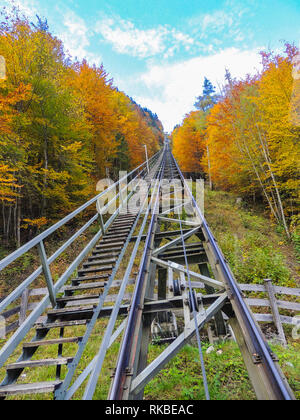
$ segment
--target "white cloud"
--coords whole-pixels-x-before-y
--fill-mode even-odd
[[[58,18],[60,29],[58,36],[63,42],[66,49],[73,58],[77,57],[79,59],[85,58],[92,64],[100,65],[102,61],[101,55],[92,53],[88,50],[91,44],[90,39],[94,34],[87,25],[84,20],[73,11],[72,10],[62,6],[57,6],[54,8],[56,15],[60,17]],[[9,10],[14,6],[18,8],[24,15],[34,22],[36,22],[36,15],[37,15],[44,19],[44,10],[37,0],[3,0],[5,5]],[[60,20],[62,16],[62,23]]]
[[[74,58],[82,59],[86,58],[92,65],[94,63],[98,65],[101,63],[101,56],[95,54],[88,51],[91,43],[90,38],[93,34],[83,19],[70,10],[69,10],[63,14],[63,23],[64,29],[59,35],[59,36],[63,42],[66,49],[70,54]]]
[[[15,7],[19,9],[21,13],[22,13],[29,18],[35,18],[38,13],[38,6],[35,0],[3,0],[3,5],[8,7],[9,8]]]
[[[100,21],[98,21],[96,26],[95,31],[101,35],[105,41],[109,42],[117,52],[130,55],[135,57],[144,58],[153,56],[164,53],[165,58],[174,54],[174,51],[182,46],[187,49],[195,42],[188,35],[174,29],[170,29],[166,26],[160,25],[154,28],[142,30],[135,27],[133,23],[119,18],[115,19],[109,18],[104,18]]]
[[[201,23],[201,27],[203,34],[208,32],[218,32],[222,31],[227,27],[231,27],[233,24],[233,17],[228,13],[222,10],[213,13],[204,15]]]
[[[141,75],[139,82],[146,87],[149,94],[136,97],[137,102],[157,113],[167,131],[171,131],[175,125],[181,122],[185,115],[191,111],[196,97],[202,93],[203,80],[205,76],[217,87],[224,84],[225,68],[229,69],[233,77],[242,78],[248,73],[253,74],[260,69],[260,57],[258,53],[259,49],[242,51],[236,48],[229,48],[212,55],[193,58],[179,63],[162,66],[157,65],[152,67],[145,73]]]
[[[100,64],[102,60],[101,56],[90,52],[88,49],[91,43],[90,38],[93,34],[93,33],[82,18],[72,11],[70,10],[64,14],[63,24],[65,28],[59,36],[63,42],[66,49],[73,58],[77,57],[79,60],[86,59],[91,64],[101,65]]]
[[[209,13],[197,15],[188,20],[187,25],[189,27],[195,38],[201,39],[203,43],[208,40],[214,49],[228,41],[232,42],[233,41],[238,45],[247,38],[251,37],[252,33],[251,27],[248,26],[245,16],[250,16],[252,12],[247,2],[242,2],[234,0],[226,0],[222,9],[216,10]],[[206,51],[204,47],[202,51]],[[197,41],[196,43],[200,45]]]
[[[89,41],[87,35],[88,30],[86,25],[84,21],[80,17],[76,16],[74,12],[68,12],[64,17],[63,24],[65,28],[61,36],[62,39],[67,49],[72,56],[76,56],[81,57],[85,54],[85,48],[89,45]]]

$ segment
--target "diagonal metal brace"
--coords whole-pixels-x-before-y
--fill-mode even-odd
[[[49,298],[54,309],[56,305],[56,297],[54,289],[53,281],[45,249],[43,241],[40,241],[37,246],[38,247],[38,251],[40,256],[44,274],[46,281],[47,286],[49,293]]]
[[[195,278],[210,286],[220,290],[224,289],[224,284],[221,282],[211,278],[195,272],[189,270],[189,274],[191,278]],[[159,266],[167,269],[171,268],[173,270],[178,272],[179,273],[183,272],[181,273],[187,274],[188,270],[183,266],[177,263],[170,261],[166,262],[168,261],[161,260],[155,257],[152,257],[152,261],[156,263]]]
[[[172,343],[151,363],[133,380],[130,392],[133,395],[138,394],[157,374],[182,348],[192,337],[196,331],[194,320],[193,320],[188,324],[188,328]],[[228,300],[227,293],[224,293],[207,309],[205,314],[198,313],[197,318],[197,325],[199,329],[203,328],[204,324],[210,320],[218,312],[219,312]]]
[[[180,223],[191,226],[199,226],[200,224],[198,222],[186,220],[182,220],[173,218],[170,218],[162,216],[159,215],[158,217],[160,220],[175,223]]]
[[[180,236],[172,241],[161,247],[153,251],[152,255],[155,256],[163,252],[167,249],[176,245],[182,242],[182,238],[185,239],[186,239],[195,234],[200,230],[200,226],[195,227],[197,228],[192,229],[183,235],[182,237]]]

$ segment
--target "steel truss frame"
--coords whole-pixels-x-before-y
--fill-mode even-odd
[[[42,274],[44,274],[48,290],[48,294],[43,298],[35,309],[30,314],[25,321],[6,342],[0,350],[0,367],[2,367],[8,358],[30,330],[49,305],[51,303],[54,308],[56,305],[56,296],[62,289],[64,285],[112,224],[124,206],[136,192],[139,187],[139,181],[149,179],[149,175],[147,169],[147,163],[146,161],[125,176],[76,210],[2,260],[0,262],[0,272],[37,245],[42,265],[30,275],[8,296],[0,303],[0,314],[17,299],[21,296],[24,291]],[[102,212],[96,214],[56,251],[52,256],[48,258],[45,251],[44,241],[64,225],[86,210],[92,205],[98,204],[100,198],[105,199],[112,190],[117,190],[119,187],[119,191],[100,211]],[[50,266],[68,247],[94,223],[100,219],[101,224],[101,228],[73,261],[67,269],[54,285],[54,283],[51,275]],[[117,264],[115,269],[110,278],[109,286],[105,289],[104,294],[107,295],[110,286],[115,276],[117,269],[121,262],[143,209],[141,208],[136,221],[130,233]],[[149,159],[149,164],[152,174],[156,172],[161,160],[161,150]],[[102,214],[114,201],[117,204],[117,209],[108,219],[104,225],[103,221]],[[124,189],[122,186],[126,182],[126,187],[127,194],[122,198],[118,204],[117,201]],[[95,312],[103,307],[104,299],[100,299],[99,305]],[[73,371],[79,360],[76,360],[71,367],[72,372]],[[92,330],[88,329],[88,337]],[[80,352],[84,346],[80,345]],[[131,192],[127,191],[130,186]],[[151,187],[148,180],[149,189]],[[68,383],[70,379],[68,376]]]
[[[83,399],[89,400],[93,398],[107,351],[114,341],[123,333],[116,368],[113,374],[108,400],[142,399],[145,386],[182,348],[207,323],[214,317],[219,334],[224,334],[225,328],[222,312],[226,314],[240,348],[256,394],[259,399],[295,399],[289,386],[249,309],[224,257],[218,246],[166,141],[163,150],[149,160],[150,173],[145,162],[118,182],[0,262],[0,271],[33,247],[37,245],[42,265],[0,304],[0,313],[17,298],[40,274],[44,274],[49,293],[0,350],[0,368],[50,304],[56,306],[56,295],[111,225],[122,209],[122,205],[128,201],[137,190],[138,184],[125,198],[122,183],[127,180],[131,185],[143,177],[147,181],[148,193],[139,211],[97,305],[91,311],[87,328],[74,359],[69,363],[67,375],[55,392],[55,399],[71,399],[87,378]],[[48,259],[43,243],[47,237],[106,194],[117,185],[120,191],[106,204],[106,208],[119,199],[119,208],[104,224],[101,212],[94,216]],[[165,312],[171,309],[182,311],[185,322],[185,329],[151,364],[147,363],[148,348],[150,342],[151,324],[157,313]],[[102,227],[54,285],[51,277],[50,264],[98,219]],[[97,320],[100,316],[109,316],[109,320],[97,354],[74,382],[74,377],[78,365]],[[103,306],[108,294],[130,242],[135,242],[114,307]],[[142,241],[146,241],[130,305],[121,305]],[[163,186],[165,179],[176,178],[176,198],[166,197],[174,203],[172,210],[164,210]],[[179,210],[184,205],[189,205],[193,210],[192,220],[180,220]],[[195,284],[190,283],[191,278],[205,285],[206,295],[194,293]],[[161,224],[166,222],[175,225],[180,224],[180,230],[160,232]],[[199,266],[200,273],[190,270],[188,261]],[[127,315],[119,327],[115,328],[117,317]],[[186,242],[194,236],[198,237],[202,243]],[[175,294],[174,277],[179,277]],[[154,299],[156,283],[158,283],[157,299]],[[190,228],[182,231],[183,223]],[[185,199],[178,205],[180,195]],[[170,241],[161,245],[163,238]],[[151,178],[155,178],[155,183],[151,185]],[[188,193],[188,198],[183,194],[183,190]],[[210,276],[209,265],[214,277]],[[133,235],[138,226],[138,234]]]
[[[216,288],[221,292],[213,304],[197,315],[197,325],[198,329],[202,328],[212,317],[216,317],[216,321],[222,324],[223,320],[221,309],[225,311],[239,346],[252,383],[258,399],[279,399],[290,400],[295,398],[276,360],[244,300],[231,271],[214,238],[168,146],[166,152],[169,162],[168,176],[177,176],[188,194],[194,210],[194,216],[200,221],[198,225],[163,246],[153,249],[159,221],[167,221],[171,223],[185,223],[178,219],[168,218],[166,211],[152,218],[152,223],[146,239],[149,252],[145,254],[141,265],[148,268],[144,275],[143,292],[144,299],[140,299],[137,305],[131,307],[131,311],[140,314],[133,329],[129,318],[127,322],[127,330],[131,333],[130,340],[123,340],[116,370],[109,395],[109,399],[142,399],[144,387],[196,332],[196,328],[190,320],[191,308],[189,312],[186,306],[183,302],[185,324],[185,331],[154,361],[147,366],[147,355],[151,322],[153,318],[146,311],[146,302],[152,298],[154,289],[151,279],[155,278],[155,272],[158,267],[163,268],[165,273],[175,271],[179,273],[182,285],[185,284],[185,274],[200,280],[206,285],[206,290],[212,293]],[[203,244],[206,256],[215,278],[208,277],[209,272],[205,263],[201,274],[190,271],[188,267],[169,261],[162,260],[159,256],[169,250],[174,250],[179,244],[197,233],[204,239]],[[159,289],[164,290],[162,295],[166,294],[166,275],[158,276]],[[186,301],[188,296],[186,286],[182,286],[183,291],[181,299]],[[195,226],[194,220],[185,224]],[[174,208],[180,208],[182,204],[176,204]],[[127,358],[122,357],[126,349]],[[173,290],[169,282],[169,291]],[[167,306],[168,298],[165,302],[167,310]]]

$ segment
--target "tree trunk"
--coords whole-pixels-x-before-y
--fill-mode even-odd
[[[255,164],[250,152],[248,146],[244,140],[243,143],[247,155],[250,161],[252,167],[259,183],[262,189],[264,195],[267,201],[271,211],[277,221],[278,223],[279,221],[279,220],[278,216],[275,211],[270,198],[267,193]],[[240,149],[241,150],[240,146],[238,146]]]
[[[210,158],[209,147],[207,143],[206,148],[207,146],[207,151],[208,167],[209,183],[209,187],[211,191],[213,188],[211,174],[211,167]]]
[[[6,230],[6,242],[8,246],[9,243],[9,236],[11,220],[12,207],[10,205],[9,207],[8,216]]]
[[[279,205],[281,220],[283,223],[286,234],[289,239],[290,239],[290,235],[286,221],[286,219],[284,213],[282,202],[277,183],[276,179],[271,167],[271,159],[269,154],[268,145],[266,141],[263,141],[259,128],[256,123],[256,125],[259,137],[261,143],[265,158],[273,183],[277,198],[278,205]]]
[[[47,172],[48,169],[48,148],[46,134],[45,132],[44,147],[44,167]],[[44,193],[42,199],[42,210],[41,212],[43,216],[46,206],[46,202],[45,191],[47,187],[47,174],[45,171],[44,178]]]
[[[21,217],[21,201],[18,197],[18,207],[17,224],[17,247],[18,249],[21,245],[21,237],[20,233]]]
[[[6,226],[6,220],[5,209],[4,202],[2,199],[2,214],[3,224],[3,228],[2,233],[3,231],[3,236],[5,236]]]
[[[17,214],[18,204],[18,200],[17,197],[15,202],[14,209],[14,214],[13,221],[14,219],[13,226],[14,238],[16,245],[17,243]]]

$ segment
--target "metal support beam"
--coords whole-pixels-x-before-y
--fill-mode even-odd
[[[42,241],[37,244],[39,254],[41,261],[46,282],[49,293],[49,295],[50,301],[53,307],[53,309],[56,305],[56,297],[54,289],[53,281],[46,253],[44,246],[43,241]]]
[[[108,345],[119,311],[121,304],[127,285],[140,241],[141,236],[147,221],[147,219],[150,209],[150,203],[146,210],[140,231],[139,237],[135,244],[135,246],[129,263],[128,264],[122,284],[114,307],[99,350],[96,363],[94,367],[85,391],[83,399],[87,400],[91,400],[94,394],[99,375],[101,371]],[[137,216],[116,263],[116,265],[111,274],[99,301],[97,306],[93,311],[93,315],[80,345],[74,359],[70,365],[70,367],[63,384],[56,392],[56,397],[61,399],[65,398],[67,389],[70,384],[76,368],[80,360],[83,351],[104,304],[105,299],[113,282],[115,276],[117,272],[133,233],[136,227],[143,210],[147,203],[147,198],[145,198]]]
[[[224,285],[223,283],[200,274],[189,270],[189,271],[191,278],[195,278],[212,287],[214,287],[220,290],[224,289]],[[167,269],[170,267],[171,269],[180,273],[181,272],[187,274],[187,269],[183,266],[173,262],[168,261],[164,261],[154,257],[152,257],[152,260],[156,262],[159,266]]]
[[[159,248],[154,250],[152,254],[154,256],[156,256],[168,249],[173,247],[178,244],[182,242],[182,238],[180,235],[179,237],[175,239],[167,244]],[[183,235],[183,238],[186,239],[197,233],[199,231],[200,227],[199,226],[189,231]]]
[[[136,287],[134,292],[128,317],[128,322],[126,327],[121,345],[115,373],[109,394],[109,400],[124,399],[129,398],[130,386],[132,375],[135,364],[140,352],[140,341],[142,321],[143,308],[147,287],[147,283],[151,277],[150,274],[151,257],[154,247],[154,242],[157,225],[157,211],[159,210],[160,200],[161,181],[164,173],[165,160],[163,159],[161,167],[157,176],[158,186],[154,188],[155,198],[152,214],[144,250],[140,265],[139,273],[137,278]],[[165,158],[165,151],[163,155]]]
[[[151,326],[154,316],[153,314],[143,314],[142,325],[140,336],[140,347],[139,358],[137,358],[137,366],[133,373],[133,377],[135,377],[144,370],[147,365],[148,355],[148,350],[151,339],[150,334],[151,336]],[[130,391],[128,399],[133,400],[142,400],[144,395],[144,388],[142,388],[137,395],[133,395]]]
[[[223,317],[222,312],[220,311],[214,316],[216,331],[216,335],[219,337],[225,336],[227,332],[226,330],[226,326]],[[209,276],[210,274],[209,269],[207,264],[199,264],[198,266],[201,274],[205,276]],[[215,292],[215,288],[205,284],[205,289],[208,295],[209,294],[214,294]]]
[[[175,210],[179,210],[178,209],[191,203],[191,200],[187,201],[186,201],[170,209],[164,211],[159,215],[163,216],[161,215],[166,215],[172,213],[174,213]]]
[[[193,226],[199,226],[199,223],[194,222],[186,220],[180,220],[166,217],[160,216],[158,216],[160,220],[173,223],[177,223],[181,222],[183,224]]]
[[[166,290],[167,276],[167,269],[162,268],[158,268],[158,299],[166,299],[167,294]]]
[[[159,355],[153,362],[148,365],[146,369],[137,376],[133,381],[131,387],[131,393],[136,394],[147,385],[151,379],[153,379],[164,366],[172,359],[193,336],[196,333],[194,321],[193,319],[188,325],[187,329],[188,333],[184,332]],[[197,325],[200,330],[204,325],[207,322],[213,317],[215,313],[221,309],[226,302],[228,298],[226,293],[218,298],[214,304],[213,304],[206,310],[205,314],[198,314],[197,319]]]

